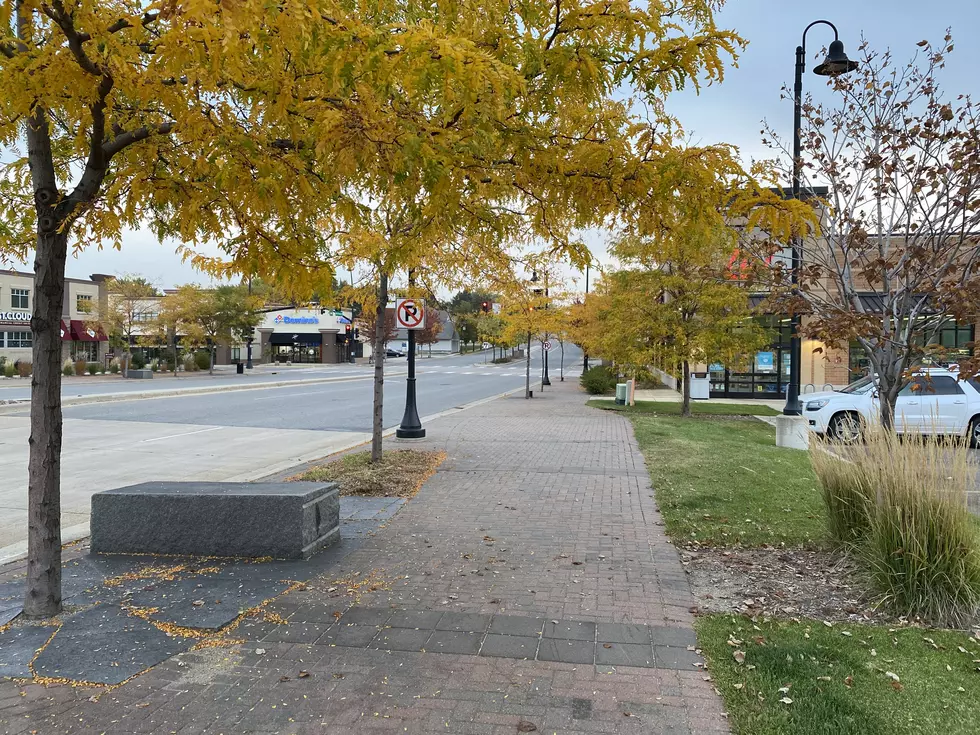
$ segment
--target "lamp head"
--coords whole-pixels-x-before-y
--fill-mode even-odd
[[[830,44],[827,57],[823,62],[814,68],[814,73],[823,76],[836,76],[854,71],[858,66],[857,62],[849,59],[844,50],[843,42],[839,40],[835,40]]]

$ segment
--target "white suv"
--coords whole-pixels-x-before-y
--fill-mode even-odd
[[[980,379],[959,380],[956,369],[927,368],[917,372],[903,386],[897,399],[895,417],[895,428],[898,433],[911,433],[968,436],[972,448],[980,447]],[[879,417],[879,400],[875,381],[870,377],[866,377],[839,391],[807,394],[801,396],[804,410],[803,414],[814,432],[845,441],[853,441],[859,437],[862,423],[875,423]]]

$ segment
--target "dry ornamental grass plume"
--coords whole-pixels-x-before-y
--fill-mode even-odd
[[[980,607],[980,532],[967,507],[967,491],[974,486],[978,468],[964,439],[948,437],[930,438],[915,434],[901,436],[876,424],[864,427],[862,443],[850,445],[832,442],[814,448],[811,453],[814,469],[820,480],[828,511],[830,531],[835,542],[852,550],[868,569],[874,590],[882,595],[883,602],[900,614],[922,618],[940,626],[962,626],[973,622]]]

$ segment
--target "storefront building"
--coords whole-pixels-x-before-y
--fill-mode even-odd
[[[107,337],[97,321],[98,309],[104,298],[105,282],[97,276],[90,280],[65,278],[64,303],[60,328],[62,343],[62,359],[83,359],[88,362],[103,361],[107,353]],[[30,323],[33,314],[35,294],[34,273],[10,270],[0,271],[0,356],[11,362],[32,360],[33,335]]]
[[[314,308],[308,309],[292,309],[287,307],[280,310],[267,312],[253,335],[252,357],[254,363],[330,364],[349,361],[352,347],[356,351],[359,344],[349,344],[347,328],[351,323],[351,311]],[[228,362],[244,362],[247,357],[247,344],[237,344],[229,349]]]
[[[757,317],[773,336],[772,344],[733,365],[714,363],[706,366],[710,379],[710,397],[777,399],[785,398],[790,372],[790,345],[791,329],[789,316],[769,316]],[[804,339],[801,343],[800,394],[841,388],[869,373],[871,368],[864,350],[856,340],[845,347],[831,348],[818,340]],[[946,360],[954,362],[958,356],[971,356],[976,328],[974,324],[959,325],[951,319],[942,327],[934,342],[942,347]]]

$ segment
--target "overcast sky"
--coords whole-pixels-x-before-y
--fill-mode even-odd
[[[719,26],[736,30],[750,42],[737,67],[728,70],[723,84],[704,89],[699,96],[686,90],[669,99],[668,110],[679,118],[693,144],[727,142],[738,145],[745,159],[770,155],[760,144],[760,121],[765,118],[789,136],[792,120],[791,103],[779,100],[781,87],[792,82],[795,48],[807,23],[824,18],[836,24],[847,51],[855,55],[862,32],[876,48],[890,47],[900,62],[911,57],[919,40],[941,41],[946,28],[951,26],[957,46],[940,80],[948,95],[969,94],[980,99],[980,46],[972,41],[980,25],[980,0],[940,0],[924,3],[919,0],[826,0],[816,3],[764,0],[730,0],[718,19]],[[121,252],[90,250],[69,260],[67,271],[71,277],[87,277],[93,273],[138,273],[164,288],[188,282],[208,283],[207,277],[193,270],[176,255],[174,245],[160,245],[148,231],[129,233]],[[818,100],[828,98],[823,79],[810,73],[814,54],[833,40],[831,29],[818,25],[807,34],[808,72],[804,85]],[[588,238],[598,257],[605,246],[600,237]]]

